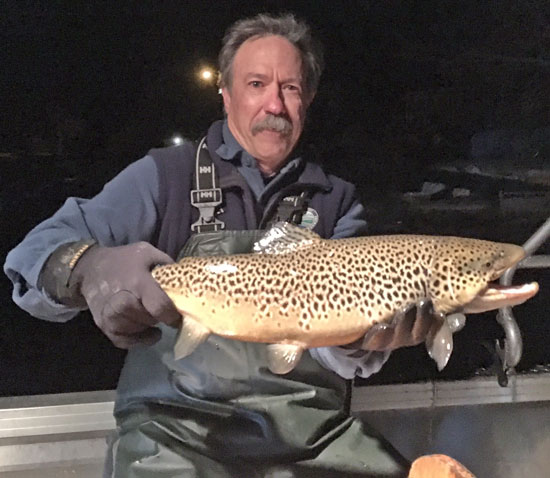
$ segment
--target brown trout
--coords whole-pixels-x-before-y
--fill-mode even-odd
[[[454,313],[477,313],[520,304],[538,293],[538,283],[505,287],[491,283],[526,256],[521,246],[475,239],[445,236],[400,235],[374,236],[326,240],[311,231],[285,223],[278,223],[256,244],[254,253],[206,257],[187,257],[177,263],[156,267],[152,272],[153,276],[175,305],[183,318],[174,350],[176,360],[187,356],[211,334],[244,341],[267,343],[269,369],[275,373],[287,373],[295,367],[304,349],[316,347],[345,345],[358,340],[376,324],[390,323],[397,315],[424,301],[431,301],[433,313],[441,318],[440,332],[426,346],[441,370],[452,352],[452,333],[444,317]]]

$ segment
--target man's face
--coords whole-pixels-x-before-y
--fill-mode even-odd
[[[280,35],[248,39],[238,50],[233,61],[231,88],[223,87],[222,93],[230,130],[244,149],[256,159],[262,172],[269,174],[276,171],[281,167],[296,144],[302,132],[307,108],[312,98],[306,95],[302,73],[302,61],[298,49]]]

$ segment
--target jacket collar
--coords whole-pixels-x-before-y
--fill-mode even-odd
[[[235,173],[234,161],[242,160],[244,154],[253,159],[242,147],[236,140],[228,128],[226,120],[218,120],[212,124],[208,131],[207,138],[207,145],[211,156],[218,169],[221,182],[225,176],[233,176]],[[328,191],[333,188],[330,181],[320,166],[297,155],[286,164],[290,166],[295,164],[294,168],[288,168],[284,167],[278,174],[284,174],[285,170],[297,168],[301,170],[297,179],[297,183],[314,186],[323,190]]]

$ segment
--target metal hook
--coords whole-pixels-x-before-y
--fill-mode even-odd
[[[521,358],[523,349],[523,343],[519,327],[508,306],[499,310],[497,314],[497,322],[503,327],[506,337],[502,340],[503,344],[497,339],[495,345],[495,350],[499,360],[500,366],[497,372],[497,377],[499,385],[505,387],[508,382],[508,372],[518,364]]]
[[[505,333],[504,346],[501,346],[498,340],[496,342],[496,351],[502,363],[502,368],[505,375],[518,364],[521,358],[523,349],[523,344],[520,330],[510,307],[500,308],[497,314],[497,321],[503,328]],[[535,233],[522,245],[526,253],[526,258],[519,264],[507,270],[501,277],[500,282],[503,285],[510,285],[516,270],[521,267],[539,246],[546,241],[550,234],[550,218],[548,218],[543,225],[539,227]],[[501,380],[499,376],[499,384],[501,384]]]
[[[492,359],[492,363],[489,370],[497,376],[498,384],[502,387],[506,387],[508,384],[508,377],[506,368],[504,364],[503,354],[502,349],[500,345],[498,339],[494,347],[491,341],[487,341],[482,342],[482,346],[488,351]]]

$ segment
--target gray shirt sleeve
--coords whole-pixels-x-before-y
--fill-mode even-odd
[[[130,165],[104,186],[103,190],[91,199],[70,197],[53,216],[41,223],[29,232],[22,242],[7,255],[4,267],[4,271],[13,284],[13,299],[17,305],[35,317],[53,321],[65,321],[75,316],[79,311],[57,303],[37,288],[38,277],[44,264],[52,252],[63,244],[84,239],[96,239],[101,246],[110,246],[121,245],[139,241],[149,241],[155,231],[157,220],[158,188],[158,178],[156,166],[153,158],[146,156]]]
[[[332,239],[336,239],[357,236],[365,235],[367,230],[367,223],[365,217],[365,211],[363,205],[356,199],[352,204],[348,212],[337,221],[332,238]]]

